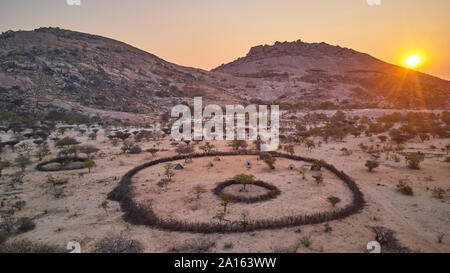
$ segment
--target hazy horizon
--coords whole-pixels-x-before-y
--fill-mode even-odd
[[[28,30],[51,26],[99,35],[118,40],[146,51],[175,64],[208,70],[246,55],[249,49],[254,46],[301,39],[306,42],[323,42],[349,48],[366,53],[386,62],[405,67],[404,60],[408,54],[417,53],[422,57],[423,62],[417,70],[450,81],[450,53],[447,48],[450,43],[450,21],[447,17],[446,11],[450,10],[450,2],[443,0],[433,1],[433,5],[424,1],[416,0],[381,1],[381,5],[368,5],[367,0],[337,1],[330,0],[312,1],[271,0],[233,2],[220,0],[212,1],[193,0],[188,2],[179,0],[168,1],[138,0],[126,3],[116,0],[81,1],[81,6],[69,6],[65,0],[49,0],[35,1],[18,0],[2,2],[0,12],[1,31],[14,30]]]

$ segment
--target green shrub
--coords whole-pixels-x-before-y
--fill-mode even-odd
[[[276,159],[271,157],[267,157],[269,158],[264,159],[264,161],[270,168],[271,169],[275,169],[274,162],[275,164]]]
[[[168,181],[172,181],[172,177],[176,174],[173,171],[174,167],[173,164],[169,163],[164,166],[164,174],[167,178]]]
[[[420,164],[423,160],[424,162],[424,156],[423,154],[419,152],[420,153],[415,153],[407,155],[406,158],[405,158],[408,165],[408,168],[413,169],[420,169]]]
[[[406,195],[412,196],[413,195],[414,195],[412,187],[408,185],[402,181],[401,180],[397,186],[397,189],[402,193]]]

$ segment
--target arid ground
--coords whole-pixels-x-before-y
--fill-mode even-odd
[[[8,219],[12,226],[22,217],[28,217],[36,226],[23,232],[12,232],[4,244],[25,239],[33,242],[57,246],[65,249],[69,241],[80,242],[82,252],[99,251],[99,242],[105,237],[122,237],[139,244],[143,252],[169,252],[174,251],[205,252],[367,252],[366,244],[377,239],[371,227],[379,226],[394,231],[397,244],[414,252],[450,252],[450,163],[446,162],[448,138],[432,138],[423,142],[416,137],[402,144],[402,149],[389,151],[386,147],[397,147],[389,140],[383,144],[376,136],[345,136],[341,141],[329,140],[327,144],[321,137],[310,137],[317,145],[309,150],[304,143],[284,143],[294,145],[294,154],[326,161],[353,178],[364,196],[366,204],[360,212],[343,219],[318,224],[249,232],[205,234],[167,231],[154,227],[134,225],[123,220],[119,203],[107,199],[107,195],[117,186],[122,176],[131,169],[148,161],[176,155],[175,148],[185,143],[174,143],[169,136],[137,142],[143,151],[136,154],[123,152],[121,140],[115,146],[108,137],[115,129],[99,130],[95,141],[88,137],[90,131],[83,134],[75,128],[63,132],[55,130],[49,138],[73,137],[82,144],[95,146],[100,150],[91,156],[97,165],[90,172],[86,169],[46,172],[36,170],[38,159],[31,157],[32,163],[26,165],[22,184],[15,179],[22,171],[15,165],[5,168],[0,179],[0,195],[3,226]],[[219,198],[212,191],[216,184],[232,178],[239,173],[253,174],[255,178],[276,186],[282,193],[274,199],[250,204],[232,202],[227,206],[226,221],[240,221],[243,213],[251,220],[338,209],[351,202],[351,192],[334,174],[322,169],[323,182],[318,184],[313,177],[319,172],[310,170],[311,164],[280,158],[275,161],[275,169],[271,169],[256,156],[236,156],[195,158],[190,163],[183,160],[171,162],[174,166],[180,164],[184,169],[173,170],[174,175],[170,182],[163,185],[158,183],[164,178],[164,163],[144,169],[132,178],[133,197],[138,203],[150,204],[158,217],[189,221],[212,222],[219,221],[217,217],[224,209]],[[407,168],[403,154],[421,152],[425,157],[418,170]],[[233,185],[224,192],[252,196],[264,193],[265,189],[248,184],[248,192],[242,191],[240,185]],[[2,161],[14,162],[21,148],[16,144],[15,149],[3,147]],[[233,148],[226,141],[213,141],[214,150],[229,151]],[[49,139],[50,154],[43,161],[55,158],[61,150]],[[366,160],[376,160],[380,165],[371,172],[365,166]],[[409,186],[413,193],[409,195],[399,191],[398,184]],[[342,200],[333,207],[327,199],[330,195],[338,197]],[[14,139],[13,132],[0,134],[2,141]],[[190,143],[197,153],[204,142]],[[298,171],[302,166],[307,170],[304,179]],[[154,156],[145,150],[152,148],[159,149]],[[194,189],[198,185],[204,190],[197,194]],[[248,140],[248,149],[255,149],[254,144]],[[34,147],[33,140],[22,140]],[[132,133],[140,128],[126,128]],[[437,188],[442,190],[438,197]]]

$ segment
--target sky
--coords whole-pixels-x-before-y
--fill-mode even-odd
[[[276,41],[294,41],[300,39],[306,42],[323,42],[350,48],[367,53],[386,62],[404,66],[406,57],[416,53],[423,61],[414,69],[450,80],[450,0],[444,0],[186,0],[7,0],[0,0],[0,31],[13,30],[31,30],[36,28],[52,26],[104,36],[122,41],[156,55],[168,61],[181,65],[200,68],[208,70],[246,55],[252,46],[264,44],[272,44]],[[81,5],[68,5],[77,1],[81,1]]]

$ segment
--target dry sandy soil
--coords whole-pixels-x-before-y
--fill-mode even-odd
[[[35,171],[36,159],[27,169],[23,184],[14,190],[8,186],[13,176],[19,169],[15,167],[7,168],[0,179],[0,197],[6,209],[19,200],[26,200],[26,207],[15,213],[14,217],[32,217],[37,225],[35,229],[8,240],[26,239],[65,247],[68,242],[74,240],[81,243],[82,252],[92,252],[97,242],[106,235],[123,233],[142,243],[145,252],[166,252],[185,243],[189,239],[209,240],[216,243],[208,250],[212,252],[272,252],[276,251],[317,252],[367,252],[365,244],[376,239],[368,226],[383,226],[395,230],[400,243],[414,251],[429,252],[450,252],[450,163],[444,163],[445,153],[439,149],[449,143],[449,139],[433,139],[424,143],[412,142],[405,144],[406,151],[421,151],[427,153],[420,170],[408,170],[402,157],[401,163],[386,159],[385,153],[381,154],[380,167],[370,174],[364,166],[365,161],[374,158],[359,148],[358,144],[363,143],[369,146],[378,144],[376,138],[349,136],[342,142],[331,142],[309,151],[302,145],[295,145],[295,154],[325,160],[351,176],[363,192],[367,204],[361,212],[344,219],[328,222],[333,231],[325,232],[324,224],[232,234],[198,234],[164,231],[144,226],[136,226],[123,221],[118,202],[109,201],[106,210],[100,207],[107,195],[118,183],[122,175],[134,167],[157,158],[176,155],[168,137],[161,141],[160,147],[168,150],[159,152],[154,159],[149,152],[131,156],[121,153],[120,146],[114,148],[101,130],[96,141],[90,140],[71,130],[65,134],[73,136],[83,143],[95,145],[102,150],[95,157],[97,167],[90,173],[86,170],[67,171],[52,173],[54,177],[68,179],[68,183],[62,186],[62,195],[55,198],[55,188],[47,183],[47,173]],[[307,163],[279,159],[272,171],[254,156],[234,156],[215,161],[211,158],[194,159],[192,163],[178,162],[186,167],[182,170],[176,170],[173,181],[163,188],[155,185],[163,176],[163,166],[158,165],[145,169],[132,179],[135,197],[140,202],[151,202],[157,215],[183,220],[214,221],[212,217],[223,210],[218,199],[210,191],[216,184],[240,173],[252,173],[259,179],[277,186],[282,192],[276,199],[254,204],[229,204],[229,220],[238,220],[243,210],[248,212],[250,219],[268,218],[276,216],[335,209],[325,199],[333,194],[343,199],[336,207],[343,206],[351,201],[350,191],[333,174],[323,171],[324,183],[318,187],[311,176],[313,172],[308,170],[305,181],[297,172],[287,169],[290,164],[299,167]],[[397,191],[396,186],[401,179],[412,185],[414,196],[406,196]],[[431,190],[437,186],[447,190],[445,199],[433,198]],[[1,158],[12,162],[17,154],[6,147]],[[201,185],[208,190],[197,199],[192,190],[195,185]],[[214,142],[215,146],[221,151],[230,150],[226,142]],[[153,147],[157,141],[139,142],[143,150]],[[308,248],[298,242],[305,236],[310,238],[311,244]],[[352,155],[346,156],[340,150],[344,147],[352,151]],[[45,159],[51,159],[58,153],[51,143],[52,155]],[[442,243],[438,243],[437,236],[441,233],[446,234]],[[6,141],[12,135],[1,134],[1,138]],[[248,159],[253,166],[248,170],[245,165]],[[433,151],[429,145],[439,147]],[[210,161],[215,167],[208,167]]]

